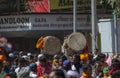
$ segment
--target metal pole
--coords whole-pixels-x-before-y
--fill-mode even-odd
[[[96,36],[95,38],[96,34],[96,24],[97,26],[96,21],[96,15],[97,17],[96,10],[96,0],[91,0],[91,9],[92,21],[92,53],[96,47]]]
[[[115,13],[114,15],[114,33],[115,45],[115,52],[116,56],[118,53],[118,47],[117,44],[118,46],[117,41],[117,17]]]
[[[76,0],[73,0],[73,32],[76,32],[76,23],[77,21],[76,18],[77,20],[76,15],[77,15],[76,10],[76,2],[77,4]]]

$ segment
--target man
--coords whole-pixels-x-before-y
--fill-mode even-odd
[[[30,73],[29,74],[30,78],[38,78],[37,73],[37,64],[36,63],[32,63],[28,66],[30,66]]]
[[[70,69],[67,73],[67,78],[79,78],[79,76],[78,72],[71,70]]]
[[[26,60],[24,58],[20,58],[19,61],[19,66],[15,69],[16,75],[17,73],[17,78],[29,78],[30,67],[28,65],[27,67]]]
[[[81,76],[82,72],[82,64],[80,62],[80,56],[78,54],[74,54],[76,55],[73,55],[73,63],[71,67],[71,68],[73,71],[77,71]]]
[[[86,64],[84,65],[83,66],[83,72],[81,77],[79,78],[93,78],[92,75],[92,68],[90,64]]]
[[[94,49],[93,55],[94,55],[93,59],[96,59],[99,53],[99,50],[98,49]]]
[[[102,76],[102,69],[101,71],[102,63],[100,61],[96,61],[98,62],[95,62],[94,68],[95,68],[93,72],[93,77],[96,78],[101,78]]]
[[[113,73],[111,77],[112,78],[120,78],[120,70],[118,70],[114,72]]]
[[[40,56],[39,59],[39,63],[37,65],[37,73],[38,77],[45,76],[43,75],[48,75],[50,73],[51,69],[50,65],[48,64],[46,56],[44,54]]]
[[[4,71],[3,70],[4,68],[2,62],[4,61],[0,61],[0,77],[3,78],[8,74]]]
[[[4,70],[4,60],[5,62],[4,57],[3,55],[0,55],[0,78],[7,78],[5,77],[11,78]]]

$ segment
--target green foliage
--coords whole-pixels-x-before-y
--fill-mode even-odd
[[[113,9],[114,9],[113,14],[116,14],[119,18],[120,16],[120,0],[108,0],[108,4],[110,4]]]
[[[115,14],[119,16],[120,16],[120,0],[96,0],[100,2],[99,3],[103,4],[104,6],[104,4],[107,5],[107,4],[111,5],[111,6],[113,9],[113,14]]]

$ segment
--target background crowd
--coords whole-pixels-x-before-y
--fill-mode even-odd
[[[44,54],[29,53],[25,53],[21,51],[22,52],[13,52],[6,54],[7,57],[1,54],[0,57],[0,78],[120,78],[120,57],[116,55],[112,56],[114,55],[106,54],[106,55],[102,53],[96,49],[95,50],[93,53],[76,53],[70,54],[67,56],[64,55],[64,53],[57,54],[52,56]]]

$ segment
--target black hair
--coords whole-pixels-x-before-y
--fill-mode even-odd
[[[47,60],[46,56],[44,55],[43,55],[39,57],[39,61],[42,62],[46,62]]]
[[[120,70],[116,70],[118,71],[114,71],[112,74],[111,78],[119,78],[120,76]]]
[[[100,50],[96,48],[97,49],[93,49],[96,50],[98,52]]]
[[[90,67],[92,66],[89,64],[84,64],[83,67],[83,72],[87,72],[85,71]]]
[[[26,62],[25,58],[20,58],[19,61],[19,63],[25,63]]]
[[[76,54],[74,56],[76,60],[80,62],[80,55]]]
[[[116,68],[120,69],[120,62],[116,62],[112,63],[110,68]]]
[[[112,63],[119,63],[120,61],[117,59],[112,59]]]
[[[55,69],[51,71],[54,72],[57,77],[66,78],[64,73],[63,70],[59,69]]]
[[[105,58],[107,56],[105,54],[101,53],[97,55],[99,56],[97,57],[101,58]]]
[[[61,55],[62,61],[68,60],[67,59],[67,58],[64,54],[62,57]]]
[[[31,70],[32,71],[38,70],[37,69],[37,64],[35,63],[31,63],[29,66]]]
[[[107,56],[105,54],[101,53],[99,55],[98,53],[97,59],[96,57],[95,61],[100,61],[102,59],[100,58],[105,58]]]

